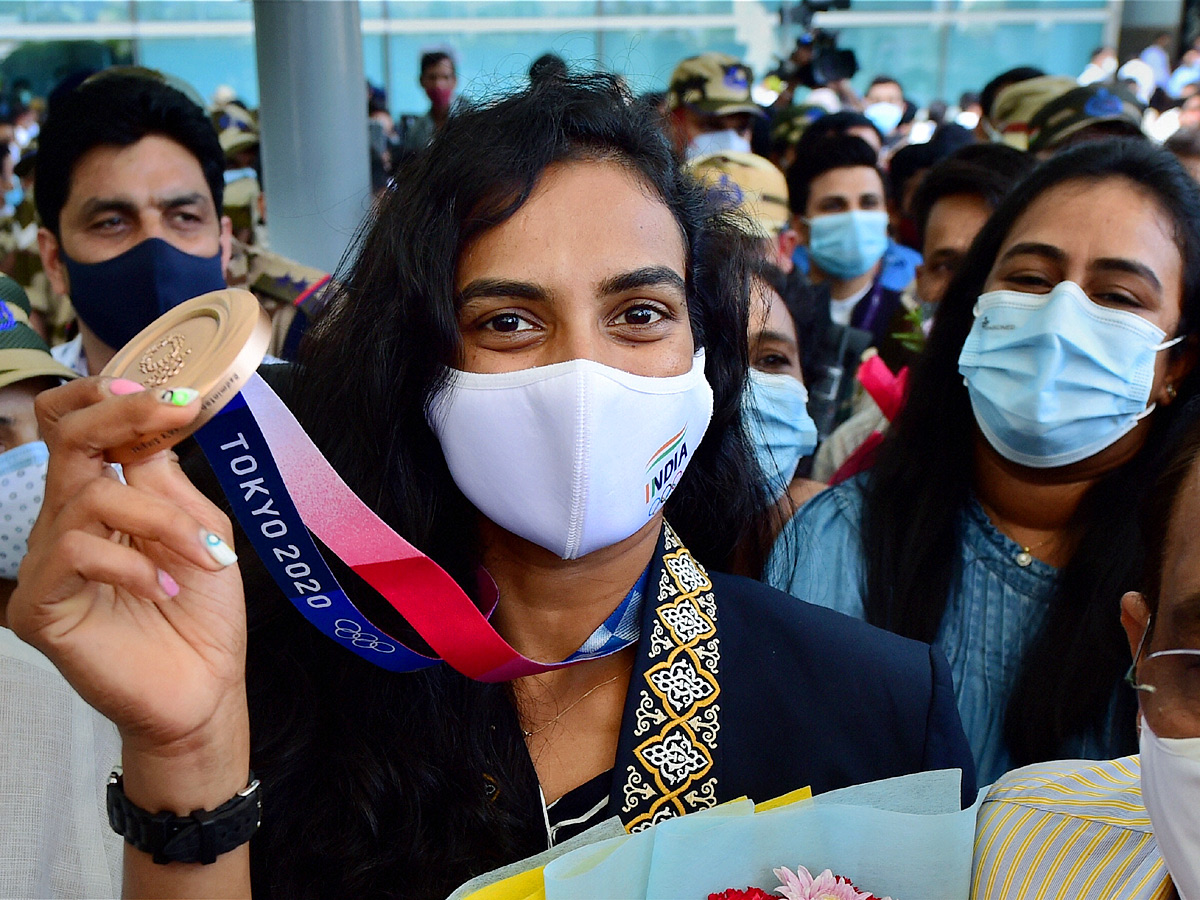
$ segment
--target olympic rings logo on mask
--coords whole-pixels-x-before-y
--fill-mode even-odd
[[[361,626],[353,620],[345,619],[338,619],[335,623],[335,634],[338,638],[348,641],[356,647],[381,653],[391,653],[395,651],[395,645],[383,640],[377,635],[362,631]]]

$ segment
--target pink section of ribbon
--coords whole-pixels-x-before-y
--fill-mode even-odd
[[[480,681],[503,681],[560,668],[570,663],[540,663],[520,655],[496,631],[463,590],[443,569],[396,533],[368,507],[339,476],[280,399],[260,377],[253,376],[241,392],[267,442],[292,499],[307,527],[394,607],[444,661],[463,674]]]

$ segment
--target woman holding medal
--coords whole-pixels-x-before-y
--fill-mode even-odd
[[[442,896],[469,877],[531,854],[612,815],[632,829],[744,795],[765,799],[808,785],[817,791],[927,768],[962,768],[964,797],[973,798],[973,771],[942,658],[928,648],[796,601],[755,582],[706,571],[700,560],[719,567],[770,510],[740,416],[746,369],[748,269],[740,239],[682,170],[662,137],[607,76],[551,81],[488,106],[457,113],[385,198],[327,317],[315,328],[301,367],[277,382],[312,438],[361,499],[467,588],[483,568],[500,589],[490,625],[524,658],[574,663],[504,683],[474,682],[445,665],[398,676],[354,657],[298,616],[221,512],[166,452],[125,468],[126,486],[106,476],[103,452],[192,421],[199,411],[187,392],[142,391],[127,381],[88,380],[51,393],[40,406],[51,457],[46,501],[7,621],[57,663],[84,697],[122,729],[124,775],[109,794],[127,842],[125,890],[131,895],[268,897]],[[342,582],[383,632],[403,633],[404,623],[351,572],[331,559]],[[202,488],[212,478],[186,458],[185,467]]]

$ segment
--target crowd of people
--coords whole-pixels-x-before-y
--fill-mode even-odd
[[[958,102],[917,108],[896,79],[879,73],[860,97],[844,79],[811,89],[780,82],[773,106],[756,103],[754,73],[738,58],[710,52],[680,61],[663,92],[634,98],[617,75],[575,72],[557,56],[538,59],[524,89],[484,103],[458,98],[453,52],[433,50],[419,60],[429,113],[394,119],[382,90],[366,91],[374,202],[354,257],[335,278],[270,251],[256,115],[225,90],[207,103],[168,75],[126,68],[74,77],[10,121],[8,248],[0,283],[0,896],[438,897],[476,875],[546,850],[615,815],[629,831],[745,796],[764,801],[807,786],[815,793],[929,769],[960,769],[963,808],[981,800],[973,897],[1200,898],[1200,93],[1200,45],[1170,69],[1166,43],[1123,65],[1102,48],[1079,78],[1014,67]],[[105,457],[137,437],[186,427],[201,413],[195,392],[96,376],[130,338],[179,302],[230,285],[252,289],[273,320],[270,354],[260,370],[342,478],[382,520],[435,562],[487,616],[487,632],[525,666],[516,677],[478,680],[445,663],[397,674],[346,650],[368,627],[428,654],[427,638],[331,551],[328,561],[369,622],[331,638],[312,627],[255,552],[196,441],[119,467]]]

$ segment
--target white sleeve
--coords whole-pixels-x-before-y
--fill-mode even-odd
[[[115,898],[121,895],[122,839],[109,828],[105,806],[105,785],[109,771],[120,758],[120,740],[115,726],[86,704],[47,659],[8,630],[0,626],[0,898]]]

